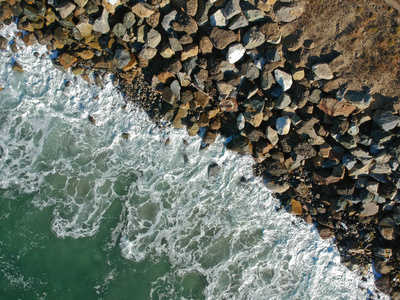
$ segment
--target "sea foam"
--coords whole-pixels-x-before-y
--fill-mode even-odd
[[[147,119],[146,114],[129,105],[123,111],[124,100],[109,80],[101,88],[90,85],[69,73],[61,73],[53,68],[45,47],[37,45],[12,54],[8,51],[0,52],[0,84],[5,88],[0,94],[0,145],[3,149],[0,161],[0,189],[18,189],[22,193],[35,193],[34,203],[38,208],[51,207],[53,211],[52,231],[59,237],[79,238],[96,234],[106,211],[114,201],[120,201],[123,207],[119,224],[113,231],[112,239],[126,259],[140,261],[147,257],[166,256],[172,266],[172,271],[153,282],[150,297],[159,299],[190,298],[191,293],[184,290],[185,282],[195,282],[200,286],[205,299],[363,299],[375,293],[372,273],[365,282],[341,265],[339,255],[331,240],[321,240],[315,228],[278,209],[279,205],[259,179],[252,176],[252,158],[226,151],[222,137],[206,150],[199,151],[201,140],[197,137],[189,137],[183,130],[159,129]],[[217,163],[221,168],[215,176],[209,177],[207,170],[209,163]],[[14,25],[1,30],[1,34],[11,38],[15,29]],[[22,65],[24,72],[18,73],[11,70],[14,59]],[[88,121],[88,114],[96,120],[95,126]],[[122,133],[129,133],[129,140],[122,139]],[[64,86],[67,81],[73,82],[69,87]]]

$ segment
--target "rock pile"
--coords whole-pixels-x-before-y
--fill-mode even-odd
[[[151,113],[155,120],[162,118],[169,121],[177,128],[186,128],[190,136],[202,133],[203,149],[213,143],[219,133],[232,138],[226,147],[235,152],[251,154],[255,161],[254,172],[265,178],[270,189],[276,192],[287,210],[317,225],[322,238],[335,237],[344,263],[350,268],[364,272],[371,263],[381,276],[376,285],[382,292],[400,298],[400,192],[400,129],[400,100],[372,96],[367,89],[349,90],[344,86],[337,90],[329,90],[329,82],[335,76],[329,65],[332,61],[321,59],[311,66],[304,63],[309,42],[294,51],[290,51],[290,42],[281,36],[280,25],[294,21],[301,16],[306,7],[299,1],[253,0],[246,1],[234,0],[164,0],[130,1],[85,0],[63,1],[14,0],[0,3],[0,20],[6,24],[17,18],[18,28],[26,32],[22,39],[28,47],[37,42],[60,53],[53,65],[64,72],[68,69],[90,82],[101,85],[103,75],[110,71],[117,76],[122,90]],[[0,37],[0,47],[5,50],[9,44]],[[145,85],[146,78],[152,88]]]

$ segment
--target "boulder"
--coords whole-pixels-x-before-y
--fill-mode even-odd
[[[147,45],[153,48],[156,48],[161,41],[161,34],[157,31],[154,29],[152,29],[148,32],[146,41]]]
[[[239,43],[236,43],[229,46],[228,51],[226,55],[228,62],[233,64],[240,60],[242,58],[246,51],[245,47],[243,45]]]
[[[228,45],[236,41],[237,37],[235,33],[233,31],[221,29],[216,27],[213,27],[213,28],[210,35],[210,39],[214,47],[220,50],[221,50],[225,49]]]
[[[132,12],[137,16],[140,18],[146,18],[152,15],[154,12],[150,5],[145,2],[138,2],[137,4],[132,7]]]
[[[261,45],[265,42],[265,36],[259,31],[257,27],[253,26],[247,31],[243,37],[243,44],[246,49],[253,49]]]
[[[108,21],[109,13],[108,11],[104,9],[101,16],[97,19],[95,21],[93,27],[93,31],[99,32],[103,34],[109,33],[110,29]]]
[[[377,125],[378,124],[383,130],[388,131],[392,130],[393,129],[398,125],[400,121],[400,117],[388,111],[382,109],[378,109],[375,113],[374,112],[373,119]]]
[[[0,35],[0,50],[6,50],[8,45],[8,40],[4,37]]]
[[[226,148],[232,151],[237,152],[243,154],[252,154],[252,147],[253,149],[251,142],[244,137],[243,136],[239,136],[239,137],[233,139],[229,142],[227,143]]]
[[[343,116],[347,117],[357,108],[354,106],[344,102],[340,102],[337,100],[333,98],[322,98],[318,104],[318,108],[327,114],[331,116]]]
[[[333,79],[333,74],[328,64],[324,63],[319,63],[321,64],[316,64],[312,66],[312,69],[314,73],[318,78],[326,80],[330,80]]]
[[[277,17],[280,22],[288,23],[293,21],[299,18],[303,13],[303,8],[298,6],[292,6],[288,7],[282,7],[275,12],[276,17]]]
[[[292,85],[293,82],[292,77],[291,75],[281,70],[277,69],[275,69],[274,72],[276,82],[282,87],[283,91],[289,90]]]
[[[280,135],[284,135],[288,134],[290,130],[290,126],[291,122],[289,117],[287,116],[282,116],[284,117],[277,118],[276,123],[276,129],[278,134]]]

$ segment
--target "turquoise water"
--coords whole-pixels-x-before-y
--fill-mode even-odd
[[[123,99],[108,80],[103,88],[91,86],[69,74],[63,74],[53,68],[44,48],[37,45],[14,54],[6,51],[0,53],[0,84],[6,88],[0,92],[0,208],[0,299],[365,299],[369,292],[374,293],[372,275],[365,282],[342,266],[338,254],[331,241],[322,241],[314,228],[277,209],[278,203],[251,170],[252,159],[224,151],[224,140],[220,139],[206,151],[200,151],[200,138],[187,136],[184,131],[156,128],[143,113],[130,106],[122,111]],[[217,176],[208,177],[207,168],[214,161],[221,166]],[[10,71],[13,60],[20,62],[25,71],[20,73]],[[4,29],[2,34],[12,36],[13,27]],[[89,114],[94,117],[97,125],[92,125],[87,118]],[[131,134],[127,141],[121,137],[123,132]],[[68,80],[72,83],[69,87],[64,86]],[[38,58],[33,55],[36,50],[39,54]]]

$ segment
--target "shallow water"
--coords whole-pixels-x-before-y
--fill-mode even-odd
[[[156,128],[143,113],[130,106],[122,110],[123,98],[108,81],[102,89],[92,86],[68,73],[64,74],[54,69],[48,57],[36,58],[32,52],[46,53],[45,47],[33,46],[15,54],[0,52],[0,84],[6,88],[0,92],[0,229],[0,299],[305,299],[364,299],[374,291],[372,274],[364,281],[341,265],[338,253],[331,241],[321,241],[316,230],[277,208],[278,204],[259,179],[252,176],[252,159],[226,151],[221,138],[207,150],[200,151],[200,138],[188,137],[184,131]],[[206,169],[212,161],[221,165],[218,174],[209,178]],[[24,73],[12,72],[11,66],[14,59],[24,67]],[[13,27],[1,30],[3,35],[12,35]],[[97,121],[95,126],[88,121],[89,114]],[[122,138],[121,133],[130,133],[128,141]],[[68,88],[64,85],[69,79],[72,83]]]

